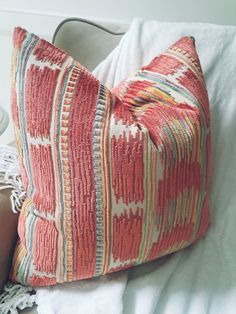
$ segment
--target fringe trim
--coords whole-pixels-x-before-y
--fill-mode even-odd
[[[1,190],[9,188],[12,188],[11,196],[10,196],[12,211],[16,213],[21,210],[21,208],[26,196],[26,192],[24,189],[23,184],[21,179],[20,170],[17,151],[15,148],[5,145],[0,145],[0,183],[2,183],[5,185],[0,187],[0,191]]]
[[[23,203],[26,196],[21,178],[18,157],[18,153],[16,149],[7,145],[0,145],[0,182],[4,185],[0,187],[0,191],[11,187],[12,191],[10,197],[12,210],[16,214],[21,208]],[[33,306],[35,302],[35,291],[30,287],[23,286],[19,284],[15,284],[11,282],[9,282],[5,285],[3,293],[0,296],[0,314],[18,314],[18,309],[22,309]]]
[[[36,296],[34,291],[33,288],[20,285],[21,284],[14,284],[10,282],[9,282],[5,285],[3,293],[0,296],[0,313],[3,314],[17,314],[19,309],[21,310],[27,307],[31,307],[34,305]]]

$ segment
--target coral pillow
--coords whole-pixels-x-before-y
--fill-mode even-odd
[[[12,73],[12,110],[16,141],[20,157],[21,172],[27,195],[22,207],[18,226],[19,238],[15,251],[11,274],[11,280],[34,286],[42,286],[93,277],[123,269],[146,262],[186,247],[204,235],[209,225],[209,210],[208,199],[210,159],[210,133],[208,97],[199,61],[192,38],[185,36],[133,76],[111,92],[80,64],[64,52],[46,41],[17,27],[14,32],[14,43]]]

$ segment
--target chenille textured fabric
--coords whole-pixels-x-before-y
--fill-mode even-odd
[[[131,267],[179,250],[191,244],[204,235],[209,225],[209,211],[208,196],[210,173],[210,126],[208,96],[200,64],[192,37],[183,37],[162,54],[111,91],[103,85],[78,62],[74,60],[67,54],[46,41],[20,28],[15,28],[13,38],[12,87],[12,113],[16,142],[20,158],[21,174],[27,195],[21,210],[18,229],[19,239],[15,250],[10,279],[32,286],[43,286],[93,277]]]

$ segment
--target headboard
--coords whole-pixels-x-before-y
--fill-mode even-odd
[[[73,58],[77,60],[91,71],[116,47],[121,38],[128,29],[129,27],[129,22],[107,21],[102,19],[97,22],[97,20],[72,17],[64,20],[59,24],[54,33],[53,39],[53,43],[57,46],[68,52]],[[219,13],[219,0],[216,6],[209,4],[206,8],[206,14],[205,18],[211,22],[214,16],[216,23],[224,24],[227,18],[222,10],[222,17]],[[226,5],[228,14],[228,19],[232,22],[229,12],[231,12],[230,7],[233,11],[236,7],[236,2],[233,0],[226,1]],[[196,12],[196,17],[195,22],[201,20],[201,14]],[[189,17],[189,11],[185,18]],[[169,21],[172,21],[170,17]]]
[[[70,54],[75,60],[79,60],[81,64],[88,68],[89,70],[93,70],[114,48],[117,45],[121,38],[128,29],[129,25],[124,23],[102,22],[97,23],[92,21],[79,18],[70,18],[62,21],[58,26],[54,33],[53,42],[57,47],[61,48]]]

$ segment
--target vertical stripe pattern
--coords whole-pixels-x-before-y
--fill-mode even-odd
[[[208,195],[211,159],[210,123],[208,97],[200,64],[192,37],[183,37],[162,54],[153,59],[151,63],[110,91],[82,66],[63,51],[44,40],[20,28],[16,28],[13,35],[12,74],[12,114],[23,181],[27,194],[19,219],[19,237],[14,254],[11,279],[27,285],[42,286],[94,277],[140,264],[186,247],[204,235],[209,225],[209,212]]]

